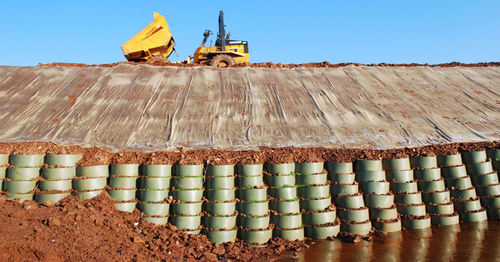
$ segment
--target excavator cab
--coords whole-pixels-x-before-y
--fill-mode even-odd
[[[212,33],[210,30],[206,30],[203,35],[204,37],[200,47],[195,52],[193,62],[196,64],[205,64],[217,67],[226,67],[234,64],[245,63],[249,63],[249,55],[248,42],[239,40],[231,40],[228,33],[226,37],[225,31],[224,18],[223,19],[224,12],[220,10],[219,17],[219,30],[215,46],[210,46],[206,47],[205,45],[208,38]]]

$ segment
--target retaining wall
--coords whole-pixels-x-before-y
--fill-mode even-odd
[[[410,229],[426,228],[432,225],[453,225],[461,221],[468,222],[500,219],[500,185],[498,175],[500,168],[500,149],[477,151],[465,151],[458,154],[412,157],[378,160],[357,160],[353,162],[271,163],[243,165],[169,165],[123,164],[88,166],[75,166],[83,155],[0,155],[0,174],[3,192],[7,197],[40,202],[51,201],[56,202],[71,194],[83,199],[90,199],[105,191],[115,200],[115,206],[122,211],[132,212],[137,208],[144,213],[144,220],[160,225],[171,223],[186,232],[195,234],[202,233],[207,235],[211,241],[219,243],[233,241],[238,237],[251,243],[266,243],[273,235],[292,240],[307,237],[322,239],[336,236],[339,232],[363,235],[368,235],[373,228],[387,232],[399,231],[403,227]]]

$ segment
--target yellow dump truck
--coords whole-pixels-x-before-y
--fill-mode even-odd
[[[162,56],[160,57],[168,58],[175,49],[175,43],[165,18],[156,12],[155,11],[153,21],[137,34],[130,39],[121,47],[124,55],[129,61],[144,61],[154,56]]]
[[[175,49],[174,46],[175,43],[165,18],[156,12],[154,12],[154,18],[152,22],[141,31],[129,40],[122,46],[122,50],[126,58],[130,61],[144,61],[149,59],[154,56],[168,58]],[[248,41],[232,40],[229,37],[230,34],[225,35],[225,28],[223,16],[224,12],[220,10],[219,17],[219,30],[216,41],[214,46],[205,46],[207,40],[212,33],[210,30],[206,30],[203,35],[204,37],[202,43],[195,52],[192,61],[188,58],[187,62],[191,63],[209,65],[220,67],[224,67],[240,63],[249,63],[249,58]]]

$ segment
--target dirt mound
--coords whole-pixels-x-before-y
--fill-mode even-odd
[[[384,63],[372,64],[350,63],[344,63],[332,64],[327,61],[316,63],[290,64],[286,64],[269,62],[255,63],[245,63],[233,65],[228,67],[241,67],[264,68],[335,68],[349,66],[358,66],[381,67],[493,67],[500,66],[500,62],[484,62],[467,64],[458,62],[454,62],[431,65],[427,63],[423,64],[412,63],[408,64],[398,64]],[[38,64],[39,67],[51,67],[55,66],[74,67],[111,67],[124,64],[129,65],[141,65],[145,64],[157,66],[169,66],[184,67],[203,66],[205,65],[178,63],[173,63],[163,59],[151,59],[143,62],[133,62],[129,61],[125,62],[120,62],[108,64],[91,64],[91,65],[80,63],[63,63],[57,62],[45,64],[41,63]]]
[[[39,205],[32,201],[21,203],[0,196],[0,261],[167,261],[215,261],[219,260],[268,261],[270,257],[276,257],[288,251],[300,251],[308,246],[304,242],[273,239],[266,245],[261,247],[251,246],[240,241],[233,243],[218,245],[210,243],[205,235],[189,235],[177,230],[172,226],[157,226],[141,220],[141,213],[137,210],[133,213],[121,212],[115,209],[109,196],[104,193],[92,200],[82,201],[72,196],[63,200],[56,205]]]

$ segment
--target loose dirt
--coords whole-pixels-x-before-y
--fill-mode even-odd
[[[278,257],[288,252],[300,251],[309,246],[304,242],[273,239],[265,246],[251,246],[240,241],[219,245],[210,243],[205,235],[189,235],[178,230],[172,226],[158,226],[141,220],[141,213],[137,210],[133,213],[122,212],[114,209],[112,199],[104,193],[91,200],[83,201],[71,196],[54,205],[52,202],[42,206],[30,200],[22,203],[0,196],[0,261],[168,261],[206,261],[229,260],[256,261],[268,261],[273,257]]]
[[[128,163],[143,164],[203,164],[212,165],[235,164],[278,163],[294,163],[330,161],[337,162],[351,162],[358,159],[367,159],[371,160],[382,159],[390,159],[414,156],[427,156],[457,154],[462,151],[479,151],[479,150],[500,148],[500,141],[493,141],[489,142],[473,142],[444,144],[413,148],[402,148],[382,150],[360,149],[303,148],[291,147],[276,148],[266,147],[261,147],[257,150],[236,151],[208,149],[204,150],[180,150],[172,152],[155,152],[151,153],[137,152],[122,152],[114,153],[94,147],[86,148],[75,146],[62,146],[49,142],[34,142],[0,143],[0,154],[82,154],[83,158],[79,161],[78,166],[85,166],[107,164],[123,164]]]
[[[316,63],[292,64],[287,64],[267,62],[257,63],[243,63],[230,66],[228,67],[241,67],[264,68],[335,68],[349,66],[359,66],[382,67],[419,67],[423,66],[430,67],[483,67],[500,66],[500,62],[484,62],[467,64],[456,62],[437,64],[429,65],[431,64],[419,64],[415,63],[407,64],[394,64],[386,63],[372,64],[350,63],[344,63],[332,64],[327,61]],[[151,61],[139,62],[131,62],[131,61],[106,64],[94,64],[90,65],[81,63],[63,63],[57,62],[45,64],[41,63],[38,64],[39,67],[51,67],[55,66],[74,67],[111,67],[119,65],[142,65],[144,64],[156,66],[168,66],[185,67],[204,66],[197,64],[173,63],[168,61],[152,59]]]

